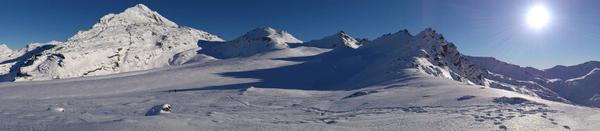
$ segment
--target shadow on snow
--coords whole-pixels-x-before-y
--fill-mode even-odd
[[[29,51],[22,55],[16,58],[0,62],[0,64],[6,64],[14,62],[16,63],[14,65],[10,67],[9,73],[8,73],[4,75],[0,75],[0,82],[3,82],[14,81],[14,80],[18,73],[20,73],[20,66],[21,68],[24,64],[28,64],[25,62],[34,56],[37,55],[46,50],[53,48],[56,45],[43,45],[41,46],[36,48],[30,51]]]
[[[372,55],[363,55],[369,53],[361,53],[358,51],[351,49],[340,48],[314,56],[279,58],[274,60],[281,60],[299,62],[303,62],[299,64],[273,68],[238,72],[227,72],[219,74],[225,77],[242,78],[248,78],[259,79],[259,82],[244,83],[194,88],[167,90],[166,92],[196,91],[203,90],[222,90],[245,89],[249,87],[271,88],[288,89],[315,90],[350,90],[364,87],[366,85],[357,85],[345,86],[339,83],[348,83],[351,78],[364,69],[370,63],[378,56]],[[397,79],[393,82],[403,81],[412,79],[406,76]]]

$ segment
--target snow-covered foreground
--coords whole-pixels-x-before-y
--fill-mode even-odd
[[[301,64],[301,61],[289,61],[285,59],[303,56],[313,56],[330,50],[308,47],[291,48],[242,58],[235,58],[204,63],[195,63],[179,66],[104,76],[46,81],[2,83],[0,87],[0,130],[199,130],[436,130],[594,130],[600,128],[596,123],[600,122],[600,110],[594,108],[584,107],[549,101],[509,91],[466,84],[448,79],[426,75],[416,69],[409,68],[402,70],[404,77],[357,89],[321,89],[309,87],[278,87],[278,83],[268,84],[269,80],[225,75],[231,72],[241,72],[280,68]],[[153,108],[164,104],[171,104],[171,113],[162,113],[152,114]],[[295,74],[281,74],[281,77],[289,77]],[[268,87],[262,87],[258,85],[273,85]]]

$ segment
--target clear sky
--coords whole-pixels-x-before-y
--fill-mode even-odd
[[[140,1],[130,0],[3,0],[0,4],[0,43],[5,43],[14,49],[22,48],[25,44],[33,42],[46,42],[52,40],[64,41],[78,31],[89,28],[105,14],[120,12],[129,7],[142,3],[180,25],[194,27],[228,39],[233,39],[256,27],[269,26],[287,31],[304,41],[320,38],[342,30],[355,37],[373,39],[387,33],[392,33],[404,28],[415,34],[427,27],[432,27],[458,46],[462,53],[475,56],[490,56],[515,64],[540,68],[546,68],[556,65],[572,65],[592,60],[600,60],[600,1],[596,0],[547,0],[425,0],[421,1],[403,0],[144,0]],[[527,24],[526,13],[536,5],[545,5],[550,15],[550,20],[546,26],[540,29],[533,29]]]

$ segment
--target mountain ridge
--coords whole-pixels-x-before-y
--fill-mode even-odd
[[[343,47],[355,49],[360,47],[361,43],[360,42],[343,31],[340,31],[336,33],[335,34],[324,37],[320,39],[310,41],[305,44],[306,46],[310,46],[324,48],[338,48]]]
[[[66,41],[46,50],[34,54],[29,58],[17,67],[10,67],[18,73],[14,81],[46,80],[112,74],[116,73],[150,69],[169,66],[177,62],[172,61],[186,61],[177,59],[186,59],[190,57],[174,57],[178,54],[186,52],[193,52],[199,48],[196,43],[200,40],[213,41],[222,41],[222,39],[206,32],[187,27],[180,27],[144,5],[139,4],[123,11],[117,14],[109,14],[101,18],[101,20],[89,29],[80,31]]]
[[[109,14],[102,17],[99,22],[93,25],[92,28],[111,26],[123,26],[137,24],[156,24],[168,26],[173,27],[178,27],[178,25],[162,16],[155,11],[153,11],[146,6],[142,4],[138,4],[129,8],[118,14],[109,13]]]
[[[33,44],[21,50],[11,52],[0,66],[3,72],[2,79],[6,81],[27,81],[59,79],[113,74],[134,71],[154,69],[193,62],[202,62],[259,55],[268,52],[286,50],[299,47],[325,48],[332,51],[318,55],[305,67],[296,67],[301,71],[318,73],[335,72],[340,74],[323,74],[328,77],[340,77],[341,83],[328,85],[334,87],[370,85],[402,78],[406,72],[420,72],[431,76],[454,80],[469,84],[503,89],[555,101],[570,103],[569,99],[561,97],[561,87],[570,85],[567,80],[590,73],[590,70],[600,66],[600,62],[594,61],[572,66],[558,66],[544,70],[520,66],[501,61],[492,57],[473,57],[462,54],[454,43],[447,41],[442,34],[429,27],[415,35],[410,34],[406,29],[383,35],[373,40],[357,40],[343,31],[315,40],[304,42],[285,31],[267,27],[261,27],[253,29],[233,40],[225,41],[215,35],[188,27],[181,27],[141,3],[116,14],[111,13],[103,17],[89,29],[80,31],[65,42],[52,42],[47,46]],[[317,84],[324,81],[306,77],[305,81]],[[298,68],[316,69],[312,71]]]
[[[600,68],[600,64],[595,64],[599,62],[591,61],[571,66],[558,66],[548,69],[541,70],[531,67],[523,67],[487,57],[470,57],[470,59],[483,69],[487,69],[489,72],[487,78],[494,83],[490,86],[497,88],[500,88],[539,96],[545,99],[589,106],[600,106],[600,102],[594,102],[588,101],[589,99],[583,97],[593,97],[593,91],[591,95],[590,90],[596,90],[593,84],[586,84],[580,85],[574,84],[575,79],[582,80],[588,80],[584,79],[587,74],[593,73],[595,69]],[[582,94],[580,95],[572,95],[574,94]]]
[[[233,40],[222,42],[216,42],[204,41],[197,44],[202,48],[199,52],[215,57],[223,59],[225,58],[242,57],[246,57],[257,54],[263,52],[284,49],[292,47],[304,42],[296,38],[292,35],[283,30],[279,30],[269,27],[260,27],[251,30],[239,37]]]

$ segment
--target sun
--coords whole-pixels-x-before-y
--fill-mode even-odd
[[[540,4],[535,6],[530,9],[529,10],[526,16],[527,22],[529,26],[535,29],[541,29],[547,26],[550,21],[550,14],[547,8],[544,6]]]

